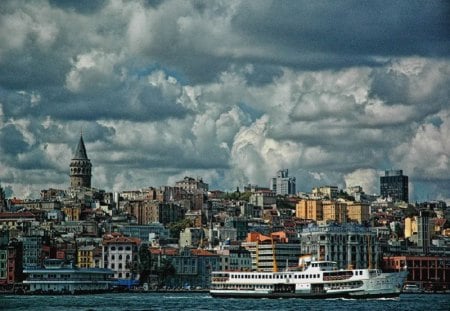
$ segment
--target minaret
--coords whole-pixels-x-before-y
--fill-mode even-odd
[[[83,139],[82,133],[81,133],[79,142],[75,152],[74,156],[71,161],[70,166],[70,178],[71,188],[79,188],[83,187],[90,188],[91,186],[91,175],[92,177],[91,171],[92,165],[90,161],[87,156],[85,145]]]

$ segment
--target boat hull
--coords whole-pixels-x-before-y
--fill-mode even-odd
[[[338,298],[353,299],[365,299],[388,298],[395,298],[400,296],[400,292],[384,293],[351,293],[347,292],[339,293],[257,293],[241,292],[243,293],[235,292],[219,292],[211,291],[210,295],[215,298],[246,298],[255,299],[259,298],[280,299],[284,298],[287,299],[297,298],[304,299],[334,299]]]

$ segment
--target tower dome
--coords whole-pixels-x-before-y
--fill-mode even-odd
[[[83,187],[90,188],[91,186],[91,175],[92,177],[91,171],[92,165],[90,161],[87,156],[86,150],[82,135],[82,133],[73,157],[70,164],[70,180],[71,188],[79,188]]]

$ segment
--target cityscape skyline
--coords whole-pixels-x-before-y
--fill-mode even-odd
[[[355,1],[322,4],[299,1],[274,2],[162,1],[118,1],[66,2],[50,1],[2,1],[0,5],[0,145],[0,183],[9,197],[34,198],[45,188],[69,188],[69,165],[82,128],[88,156],[92,163],[92,186],[110,191],[117,191],[172,184],[186,176],[201,177],[214,189],[232,191],[247,184],[269,187],[270,180],[280,169],[289,169],[289,176],[295,177],[297,191],[309,191],[315,186],[336,185],[341,189],[360,185],[369,194],[380,193],[380,178],[385,170],[400,169],[409,177],[409,202],[433,200],[450,201],[450,26],[446,14],[450,8],[448,2],[388,2],[362,3]]]

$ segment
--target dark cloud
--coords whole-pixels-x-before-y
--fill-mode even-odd
[[[65,10],[73,10],[78,13],[83,14],[92,14],[96,13],[101,10],[104,5],[109,1],[106,0],[49,0],[49,3],[53,6]]]
[[[450,40],[449,3],[444,1],[431,2],[415,1],[378,1],[374,2],[346,1],[331,3],[323,1],[285,1],[281,2],[273,1],[265,1],[257,3],[243,2],[233,19],[234,29],[246,35],[251,43],[264,43],[272,46],[275,44],[294,51],[300,55],[310,52],[315,52],[323,55],[322,59],[326,62],[326,58],[330,57],[335,59],[351,57],[357,60],[365,56],[369,62],[371,56],[408,56],[412,55],[435,56],[448,56],[450,52]],[[350,64],[355,64],[349,58]]]
[[[82,130],[93,167],[93,183],[100,188],[117,190],[163,185],[188,175],[201,176],[213,187],[229,190],[248,182],[265,186],[278,169],[285,168],[297,178],[299,191],[308,191],[316,185],[359,183],[374,191],[377,171],[393,167],[402,168],[413,180],[426,186],[412,188],[418,199],[433,196],[449,199],[450,195],[443,185],[450,171],[448,136],[450,132],[448,102],[450,95],[450,35],[449,4],[444,1],[379,1],[375,2],[353,1],[328,2],[322,1],[122,1],[41,1],[1,1],[0,8],[0,176],[5,187],[11,187],[16,195],[33,196],[46,187],[68,184],[68,166]]]
[[[13,125],[7,125],[2,128],[0,135],[0,144],[2,152],[6,153],[6,154],[15,156],[20,153],[22,153],[29,150],[29,146],[24,137],[21,131],[20,131]]]

